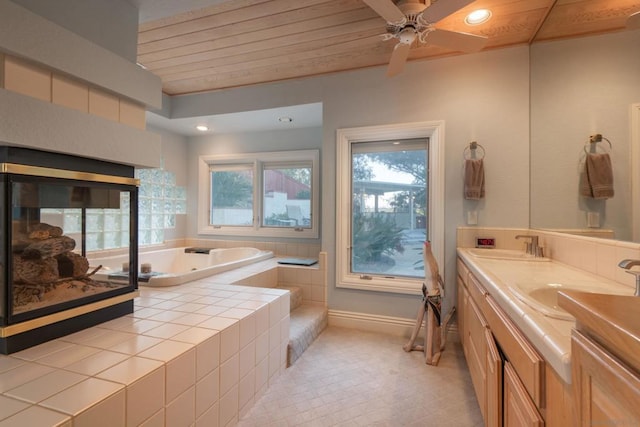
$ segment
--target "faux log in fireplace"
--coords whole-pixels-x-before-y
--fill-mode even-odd
[[[0,173],[2,180],[0,191],[4,204],[0,210],[0,307],[0,353],[8,354],[94,325],[133,312],[133,300],[137,294],[137,269],[106,277],[93,275],[101,266],[92,266],[87,258],[87,250],[95,247],[97,241],[102,241],[101,248],[118,248],[129,252],[129,265],[137,265],[137,183],[133,167],[99,160],[13,147],[0,147]],[[113,223],[109,232],[97,224],[96,218]]]

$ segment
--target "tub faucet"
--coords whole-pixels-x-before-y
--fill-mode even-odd
[[[521,238],[532,239],[528,242],[526,242],[526,253],[532,255],[536,257],[543,257],[542,248],[538,245],[539,237],[535,235],[516,235],[515,238],[520,240]]]
[[[640,296],[640,271],[635,270],[631,270],[632,267],[640,265],[640,260],[630,259],[626,259],[619,262],[618,267],[625,269],[627,273],[634,275],[636,279],[636,289],[634,295],[636,296]]]

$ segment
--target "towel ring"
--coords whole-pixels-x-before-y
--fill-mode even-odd
[[[472,141],[463,151],[463,156],[465,160],[476,159],[483,159],[485,156],[485,151],[484,147],[475,141]],[[481,156],[476,155],[479,148],[481,151]]]
[[[605,153],[611,152],[612,148],[612,143],[608,139],[604,137],[600,134],[594,134],[589,137],[588,143],[584,145],[584,151],[588,154],[597,152],[597,147],[598,146],[594,145],[604,141],[608,144],[608,149],[603,149]]]

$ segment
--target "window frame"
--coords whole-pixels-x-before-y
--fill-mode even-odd
[[[444,196],[445,165],[444,148],[444,121],[409,123],[338,129],[336,136],[337,151],[336,184],[336,287],[405,294],[420,294],[424,278],[390,277],[382,275],[354,273],[350,272],[351,218],[352,191],[351,186],[351,144],[361,142],[371,142],[396,139],[428,138],[428,167],[427,188],[429,212],[427,228],[431,241],[432,251],[440,267],[441,274],[444,274]]]
[[[198,234],[207,235],[232,236],[250,236],[296,238],[319,238],[319,185],[319,150],[296,150],[296,151],[214,155],[205,155],[199,156],[198,203]],[[264,168],[274,165],[290,164],[293,168],[298,164],[307,164],[311,163],[311,219],[309,228],[287,227],[271,227],[262,225],[262,218],[264,198]],[[240,164],[251,165],[253,172],[253,218],[252,225],[246,226],[216,225],[210,224],[211,189],[210,170],[212,166],[237,165]]]

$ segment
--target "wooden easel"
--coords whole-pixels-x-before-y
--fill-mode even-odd
[[[452,309],[443,322],[441,318],[441,303],[444,292],[444,284],[442,278],[439,273],[437,262],[432,254],[430,242],[425,241],[423,249],[423,256],[425,268],[425,282],[422,287],[423,299],[421,303],[415,325],[409,342],[403,346],[404,351],[408,352],[413,351],[424,351],[425,355],[425,363],[431,365],[437,365],[444,347],[446,339],[446,326],[454,311]],[[424,345],[415,345],[415,341],[422,325],[424,320],[425,326],[425,334]],[[424,318],[426,313],[426,321]]]

